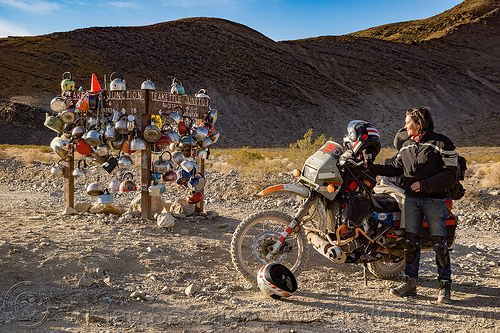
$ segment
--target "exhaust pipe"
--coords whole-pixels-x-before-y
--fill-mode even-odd
[[[306,233],[308,243],[312,244],[313,248],[321,254],[330,260],[336,263],[344,263],[346,259],[346,254],[339,246],[335,246],[330,243],[325,239],[310,231]]]

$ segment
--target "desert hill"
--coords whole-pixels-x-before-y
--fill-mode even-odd
[[[323,133],[337,140],[341,138],[349,120],[361,118],[373,122],[381,133],[384,144],[389,145],[396,130],[402,126],[405,108],[423,105],[431,106],[438,130],[446,133],[460,145],[497,145],[500,141],[500,31],[499,0],[466,0],[458,6],[428,19],[384,25],[345,36],[326,36],[302,40],[275,42],[260,33],[245,26],[225,20],[212,18],[193,18],[140,27],[96,27],[33,37],[12,37],[0,39],[0,117],[1,143],[49,143],[54,133],[23,119],[25,105],[12,103],[18,102],[47,109],[49,101],[58,94],[62,72],[71,71],[77,85],[89,89],[91,73],[96,73],[100,79],[114,71],[120,72],[127,81],[128,89],[137,89],[146,78],[152,79],[158,90],[169,91],[172,78],[181,78],[187,94],[194,94],[201,88],[206,88],[220,114],[217,126],[222,136],[216,146],[277,146],[296,141],[311,127],[316,135]],[[28,114],[38,113],[40,125],[45,116],[41,108]]]

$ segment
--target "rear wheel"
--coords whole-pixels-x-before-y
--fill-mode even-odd
[[[308,250],[306,237],[302,230],[297,234],[292,232],[285,240],[278,251],[276,251],[272,258],[268,259],[266,257],[269,252],[271,247],[276,243],[292,219],[288,215],[278,211],[273,211],[261,211],[253,214],[239,224],[233,235],[231,243],[231,255],[233,264],[238,272],[247,280],[252,283],[256,282],[257,272],[263,265],[273,262],[281,264],[287,267],[296,276],[301,272],[307,259]]]
[[[398,262],[392,262],[390,263],[381,261],[381,260],[373,262],[367,263],[367,266],[370,272],[378,278],[385,279],[391,278],[399,274],[404,270],[405,266],[405,261],[404,259]]]

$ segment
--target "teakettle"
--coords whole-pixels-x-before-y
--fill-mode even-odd
[[[155,86],[153,82],[149,79],[146,79],[141,85],[141,89],[144,90],[155,90]]]
[[[75,147],[76,151],[82,155],[86,156],[92,153],[93,152],[93,148],[84,140],[80,140],[76,143]]]
[[[128,123],[127,118],[126,116],[122,116],[115,124],[114,128],[117,133],[121,134],[125,134],[129,132],[128,126],[127,125]]]
[[[108,124],[108,127],[107,125],[104,137],[105,135],[105,140],[108,141],[115,141],[116,139],[116,133],[114,124]]]
[[[144,142],[141,138],[139,138],[136,136],[130,143],[130,148],[134,151],[142,150],[146,150],[146,146]]]
[[[98,196],[104,193],[104,191],[102,185],[97,182],[93,182],[87,186],[87,194],[91,196]]]
[[[50,171],[52,175],[57,176],[63,176],[64,174],[64,167],[59,165],[59,163],[63,160],[60,160],[52,166]]]
[[[185,91],[180,80],[176,78],[174,78],[172,82],[171,89],[171,93],[174,94],[185,94]]]
[[[73,172],[74,179],[79,177],[84,176],[89,173],[88,168],[87,170],[87,165],[85,160],[79,160],[77,166],[78,166]],[[83,169],[81,165],[81,164],[83,161]]]
[[[95,147],[103,145],[102,144],[102,142],[100,132],[94,129],[90,129],[83,135],[83,139],[90,145]]]
[[[65,72],[62,77],[63,79],[61,83],[61,90],[64,91],[71,91],[75,90],[75,84],[73,80],[72,79],[72,74],[69,72]]]
[[[58,133],[60,133],[63,129],[63,123],[60,119],[53,115],[46,114],[46,119],[44,123],[45,126],[54,131]]]
[[[119,187],[120,192],[125,192],[134,191],[138,189],[133,181],[133,174],[129,172],[127,174],[126,172],[123,176],[124,181],[120,184],[120,189]]]
[[[68,109],[69,107],[69,102],[65,97],[61,96],[56,96],[58,97],[53,98],[51,102],[50,103],[50,107],[53,111],[58,113]]]
[[[210,145],[212,143],[216,143],[219,138],[220,135],[219,131],[215,130],[214,130],[213,134],[208,137],[211,141]]]
[[[173,170],[174,166],[171,160],[172,156],[170,152],[166,151],[161,154],[159,158],[153,162],[152,171],[158,173],[163,174],[169,172]],[[170,154],[168,159],[163,159],[163,154],[165,154],[166,153]]]
[[[196,192],[192,194],[188,197],[188,202],[192,204],[195,204],[201,202],[203,199],[203,193],[201,192]]]
[[[65,123],[73,123],[76,119],[76,115],[72,108],[64,111],[59,114],[59,118]]]
[[[121,151],[118,160],[118,166],[123,168],[124,167],[129,166],[135,164],[130,156],[130,155],[121,154]]]
[[[78,139],[82,137],[85,134],[86,130],[84,126],[80,125],[76,125],[72,130],[71,134],[73,138]]]
[[[152,196],[159,196],[164,193],[165,193],[166,189],[164,184],[162,183],[158,183],[157,180],[154,180],[151,185],[150,185],[148,190],[151,197]]]
[[[120,187],[120,181],[119,183],[118,179],[115,178],[111,180],[108,186],[108,190],[112,193],[115,193],[119,191]]]
[[[113,156],[109,156],[109,158],[101,165],[108,174],[111,174],[118,165],[118,160],[117,158]]]
[[[153,122],[145,128],[143,132],[143,136],[144,140],[149,141],[147,142],[153,143],[159,140],[161,136],[161,131]]]
[[[98,203],[113,203],[114,201],[113,195],[109,193],[109,190],[105,188],[103,194],[99,195],[98,198]]]
[[[110,84],[110,91],[121,91],[126,90],[126,81],[121,79],[120,77],[113,79],[112,78],[114,74],[121,76],[118,72],[113,72],[110,76],[111,83]]]
[[[130,136],[123,142],[122,149],[122,150],[124,153],[131,154],[135,152],[136,151],[132,149],[131,144],[131,136]]]

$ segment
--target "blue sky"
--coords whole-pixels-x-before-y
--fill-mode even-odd
[[[329,35],[341,35],[389,23],[426,18],[440,13],[453,7],[462,2],[458,0],[323,0],[314,1],[292,0],[154,0],[150,1],[140,0],[107,1],[67,0],[53,1],[49,0],[0,0],[0,37],[14,36],[39,35],[97,26],[141,26],[191,17],[214,17],[226,19],[245,25],[260,32],[275,41],[297,39]]]

